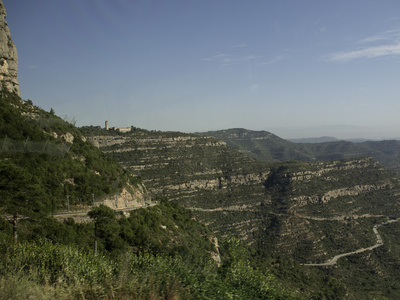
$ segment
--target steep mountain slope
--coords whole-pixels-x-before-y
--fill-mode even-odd
[[[324,160],[341,159],[353,157],[371,156],[382,164],[388,169],[400,174],[400,141],[370,141],[359,143],[355,143],[347,141],[334,141],[319,143],[295,143],[282,139],[271,133],[266,131],[255,131],[243,129],[229,129],[225,130],[207,132],[202,134],[215,137],[227,143],[228,146],[258,160],[269,161],[280,161],[299,160],[303,161]]]
[[[133,204],[143,200],[143,192],[141,186],[132,174],[126,171],[119,165],[90,144],[77,128],[58,117],[52,112],[46,112],[35,106],[29,101],[23,101],[16,95],[3,90],[0,95],[0,210],[12,213],[29,214],[33,213],[44,214],[64,208],[68,205],[73,206],[79,206],[91,204],[95,201],[104,201],[110,193],[114,199],[116,193],[122,192],[129,195],[128,199]]]
[[[376,238],[370,229],[366,235],[365,226],[373,228],[370,222],[380,217],[396,217],[400,215],[399,190],[399,179],[385,169],[371,158],[362,158],[325,162],[299,163],[288,163],[280,166],[272,172],[265,184],[271,199],[271,208],[264,207],[265,216],[270,215],[263,220],[270,230],[264,232],[271,237],[270,241],[280,251],[287,251],[302,260],[325,260],[341,251],[356,249],[363,245],[373,245]],[[293,241],[303,241],[295,245]]]
[[[243,186],[250,185],[256,182],[261,182],[267,178],[269,168],[267,163],[261,163],[228,148],[225,143],[214,138],[177,132],[171,132],[149,131],[136,128],[130,133],[121,133],[95,128],[86,127],[81,129],[88,139],[106,153],[126,167],[138,173],[147,187],[152,193],[165,195],[171,200],[177,200],[189,207],[195,207],[201,202],[202,206],[213,208],[217,205],[210,197],[216,190],[224,193],[233,186]]]

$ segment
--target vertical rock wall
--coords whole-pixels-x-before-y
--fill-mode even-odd
[[[10,91],[14,91],[20,96],[19,83],[17,78],[18,64],[18,56],[16,47],[14,43],[11,38],[11,34],[8,26],[6,20],[6,10],[2,0],[0,0],[0,90],[6,88]]]

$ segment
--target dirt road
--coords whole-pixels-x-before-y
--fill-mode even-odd
[[[331,266],[335,265],[340,258],[351,255],[361,253],[367,251],[372,250],[383,245],[384,244],[382,238],[379,233],[378,231],[378,227],[391,223],[395,222],[400,221],[400,217],[396,219],[387,221],[383,223],[379,224],[373,226],[373,230],[377,238],[377,243],[372,246],[365,248],[361,248],[357,250],[354,251],[341,254],[335,256],[331,259],[324,263],[313,263],[303,264],[301,265],[310,266],[316,266],[320,267]]]

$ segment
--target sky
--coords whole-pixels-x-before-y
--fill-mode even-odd
[[[109,0],[3,0],[7,13],[7,21],[20,58],[18,75],[22,99],[30,99],[38,106],[46,110],[54,109],[57,115],[76,121],[77,126],[103,126],[106,119],[111,126],[125,127],[132,126],[152,130],[192,132],[238,128],[269,131],[283,138],[330,136],[338,138],[360,138],[383,139],[400,137],[400,1],[395,0]]]

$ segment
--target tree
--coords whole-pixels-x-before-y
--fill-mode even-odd
[[[119,249],[123,247],[123,242],[119,235],[120,230],[120,226],[116,219],[115,212],[111,208],[102,205],[93,208],[88,214],[90,218],[94,221],[95,228],[94,237],[94,250],[96,253],[100,245],[104,250],[111,251]]]

